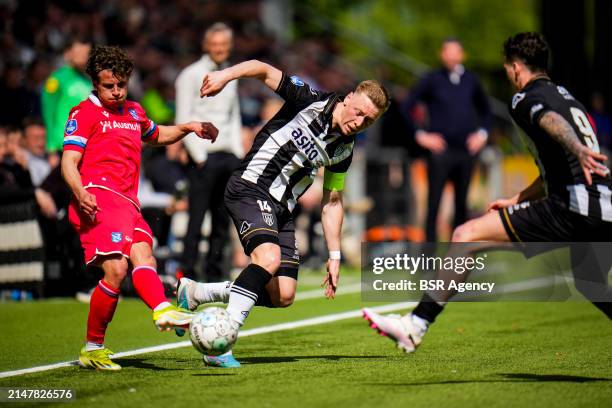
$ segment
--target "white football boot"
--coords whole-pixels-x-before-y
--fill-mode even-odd
[[[363,317],[370,323],[370,327],[376,330],[380,334],[388,337],[396,343],[397,348],[407,353],[414,352],[421,343],[423,337],[427,330],[427,327],[420,327],[414,323],[412,313],[405,316],[395,315],[381,315],[367,308],[363,308]]]

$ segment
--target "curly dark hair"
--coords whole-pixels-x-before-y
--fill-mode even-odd
[[[93,81],[97,81],[99,73],[104,70],[110,69],[114,76],[123,80],[128,80],[134,68],[134,64],[132,60],[125,51],[118,47],[114,46],[103,46],[95,45],[91,51],[86,66],[86,73],[90,76]]]
[[[503,45],[503,51],[506,62],[520,60],[525,63],[532,72],[545,72],[548,70],[549,58],[549,47],[545,39],[542,34],[533,32],[522,32],[508,38]]]

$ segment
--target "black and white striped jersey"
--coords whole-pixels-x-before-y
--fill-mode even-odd
[[[528,144],[542,175],[549,196],[555,198],[565,204],[569,210],[587,216],[599,218],[605,221],[612,221],[612,182],[609,176],[603,177],[593,174],[592,185],[587,185],[583,172],[577,157],[568,151],[539,126],[539,120],[547,111],[554,111],[563,117],[573,128],[581,142],[596,152],[600,152],[597,136],[584,106],[578,101],[563,87],[555,84],[547,78],[539,78],[530,83],[512,98],[510,109],[512,117],[528,136]]]
[[[256,184],[276,200],[292,211],[298,199],[310,186],[314,181],[318,168],[323,167],[335,173],[347,172],[351,162],[355,136],[346,136],[331,128],[333,110],[337,103],[341,103],[343,98],[335,93],[324,93],[313,89],[296,76],[290,77],[284,74],[276,92],[284,99],[285,103],[278,113],[265,125],[257,135],[251,149],[243,161],[238,171],[242,179]]]

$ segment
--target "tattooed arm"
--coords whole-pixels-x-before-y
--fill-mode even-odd
[[[577,157],[583,170],[588,185],[592,185],[592,181],[591,173],[595,173],[601,176],[607,176],[610,170],[600,162],[608,159],[605,155],[595,152],[581,142],[573,128],[562,116],[555,112],[550,111],[543,114],[539,121],[539,126],[549,134],[552,138]]]

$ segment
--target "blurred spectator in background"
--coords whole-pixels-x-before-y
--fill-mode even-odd
[[[162,148],[152,148],[144,147],[143,152],[143,168],[144,172],[139,190],[139,199],[141,203],[143,216],[151,228],[159,246],[166,247],[171,244],[170,231],[172,216],[176,211],[183,211],[187,209],[186,190],[186,176],[184,168],[188,160],[186,153],[180,144],[176,143]],[[163,250],[170,251],[171,247]]]
[[[437,215],[441,197],[446,181],[450,180],[454,184],[455,205],[454,228],[466,221],[467,207],[467,194],[473,168],[475,155],[484,147],[487,141],[491,114],[489,103],[477,77],[463,66],[464,54],[463,47],[457,39],[449,38],[442,43],[440,54],[442,68],[431,71],[420,80],[410,94],[404,105],[404,112],[410,113],[418,102],[422,102],[426,107],[428,116],[428,125],[416,124],[416,141],[422,147],[429,150],[428,163],[428,208],[426,224],[426,240],[434,243],[437,239]]]
[[[54,217],[56,213],[56,207],[50,194],[39,188],[35,188],[32,182],[28,168],[28,162],[26,154],[19,144],[23,134],[19,131],[12,131],[8,132],[4,129],[0,128],[0,204],[10,204],[29,201],[28,200],[34,199],[38,205],[42,214],[47,217]]]
[[[11,142],[9,142],[9,133],[5,128],[0,128],[0,203],[4,204],[21,201],[25,199],[34,197],[34,191],[27,166],[24,166],[25,162],[16,158],[16,154],[15,145],[11,146]]]
[[[607,113],[604,98],[602,94],[596,92],[592,95],[591,104],[591,110],[589,113],[591,116],[595,126],[599,142],[600,147],[604,149],[604,153],[609,157],[612,150],[612,118]]]
[[[13,287],[17,284],[30,288],[34,285],[38,287],[38,296],[42,294],[41,286],[44,276],[42,241],[39,227],[36,219],[39,213],[38,207],[43,208],[47,204],[52,204],[52,200],[39,189],[35,189],[32,185],[27,167],[22,165],[23,160],[15,160],[14,154],[18,151],[14,149],[15,145],[9,146],[8,133],[4,128],[0,128],[0,275],[0,287]]]
[[[17,127],[22,125],[22,120],[36,110],[36,104],[33,92],[26,87],[24,83],[24,72],[18,64],[8,63],[4,68],[0,82],[0,99],[3,103],[0,112],[0,124]]]
[[[79,37],[73,37],[66,44],[63,54],[66,64],[52,73],[50,77],[46,80],[42,94],[42,112],[47,133],[47,151],[51,153],[57,153],[62,151],[65,125],[71,108],[86,98],[91,90],[91,83],[85,75],[85,68],[91,47],[91,43]]]
[[[23,143],[27,160],[27,163],[33,185],[37,187],[40,186],[50,173],[53,168],[47,159],[46,154],[46,134],[44,124],[37,120],[29,120],[25,122]]]
[[[247,126],[243,127],[242,138],[242,143],[243,151],[249,151],[251,148],[255,137],[267,122],[271,120],[279,111],[285,102],[280,98],[276,97],[270,97],[264,100],[259,111],[259,120],[251,126]]]
[[[223,268],[223,251],[229,237],[229,219],[223,203],[224,192],[229,177],[238,166],[243,155],[241,136],[240,109],[236,81],[231,82],[225,89],[213,98],[200,98],[199,91],[205,74],[222,69],[229,66],[228,60],[232,47],[233,31],[225,23],[214,23],[204,34],[201,45],[205,55],[182,71],[176,81],[176,122],[195,120],[212,122],[219,130],[219,137],[215,144],[209,144],[192,134],[187,136],[184,141],[191,160],[188,172],[189,188],[189,219],[187,231],[183,240],[184,246],[182,265],[184,275],[190,278],[194,278],[202,225],[205,214],[210,209],[212,224],[209,240],[209,247],[204,269],[204,281],[218,281],[226,278]]]

